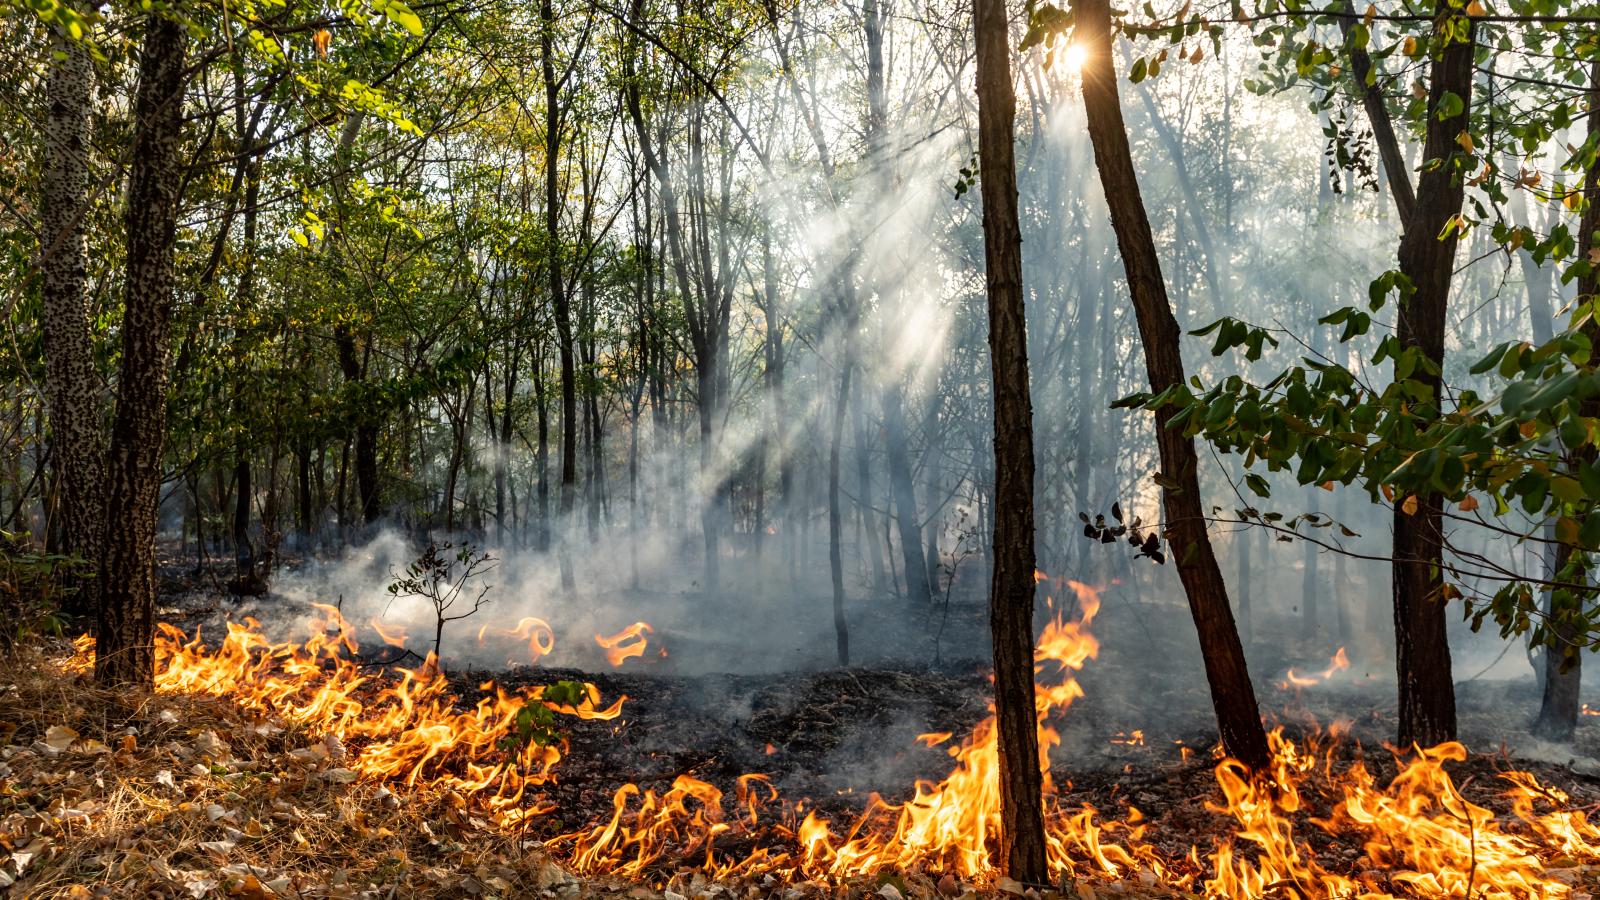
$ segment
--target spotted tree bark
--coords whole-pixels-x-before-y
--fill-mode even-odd
[[[1035,713],[1033,620],[1035,584],[1032,417],[1022,284],[1021,245],[1014,153],[1015,98],[1011,72],[1005,0],[974,0],[977,77],[979,152],[993,392],[995,482],[990,618],[995,670],[996,712],[1002,816],[1000,840],[1001,858],[1008,874],[1019,881],[1041,883],[1048,877],[1042,811],[1042,787]]]
[[[61,57],[50,71],[47,84],[48,112],[42,135],[46,161],[41,208],[41,262],[44,342],[46,363],[45,387],[52,439],[52,452],[60,485],[58,514],[61,518],[65,551],[95,563],[99,558],[104,514],[104,443],[100,387],[94,363],[87,289],[87,253],[84,220],[89,202],[89,152],[91,137],[91,102],[94,72],[88,52],[78,43],[59,35],[53,44]],[[93,612],[93,595],[86,590],[75,593],[68,609],[81,615]]]
[[[1169,424],[1175,409],[1159,409],[1154,414],[1161,471],[1167,484],[1162,491],[1166,533],[1199,637],[1207,678],[1223,744],[1227,753],[1254,769],[1267,766],[1270,758],[1259,710],[1221,572],[1207,530],[1198,477],[1198,459],[1192,440]],[[1170,303],[1132,161],[1111,58],[1110,11],[1107,0],[1075,0],[1076,38],[1087,50],[1080,77],[1088,128],[1139,328],[1151,390],[1158,393],[1185,380],[1180,348],[1180,331]]]
[[[96,679],[102,683],[151,685],[154,677],[155,540],[161,478],[160,461],[165,425],[169,326],[173,303],[173,257],[181,179],[182,107],[187,36],[183,25],[159,14],[147,17],[140,57],[126,213],[126,264],[118,394],[107,467],[106,537],[100,560],[100,605],[97,632]]]

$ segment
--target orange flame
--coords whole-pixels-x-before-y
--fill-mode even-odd
[[[477,643],[483,647],[489,638],[513,639],[525,645],[528,658],[524,661],[508,655],[506,665],[511,666],[526,662],[533,663],[554,651],[554,636],[552,627],[543,619],[532,617],[524,617],[511,629],[500,628],[487,624],[481,627],[477,635]]]
[[[335,608],[319,604],[313,635],[303,643],[269,641],[254,618],[227,625],[227,635],[218,647],[207,646],[199,630],[191,637],[166,623],[157,626],[157,690],[225,696],[246,708],[275,715],[312,734],[333,735],[345,758],[332,761],[366,779],[447,790],[480,801],[496,823],[508,825],[551,811],[535,790],[549,781],[561,749],[517,740],[519,712],[529,703],[542,703],[555,712],[585,719],[608,719],[620,716],[622,700],[602,709],[598,690],[591,684],[575,707],[542,702],[540,687],[511,693],[491,683],[482,687],[491,693],[463,712],[432,656],[417,669],[398,668],[393,677],[364,669],[355,656],[358,649],[351,627]],[[70,668],[83,672],[92,667],[93,641],[80,639]]]
[[[1350,668],[1350,663],[1344,647],[1340,647],[1331,659],[1328,667],[1319,673],[1307,675],[1299,675],[1292,667],[1286,672],[1285,681],[1279,683],[1279,689],[1300,688],[1311,687],[1327,681],[1337,674]]]
[[[386,629],[379,617],[373,617],[368,620],[367,626],[388,646],[399,648],[404,648],[407,637],[407,630],[401,626],[390,626]]]
[[[1457,742],[1412,752],[1391,782],[1382,787],[1362,763],[1335,770],[1333,732],[1298,744],[1275,730],[1269,737],[1274,759],[1268,771],[1252,774],[1230,759],[1215,766],[1223,800],[1209,809],[1231,821],[1231,835],[1212,848],[1163,851],[1145,839],[1150,823],[1132,806],[1123,820],[1104,820],[1092,807],[1066,808],[1049,779],[1049,752],[1061,743],[1054,718],[1083,693],[1074,676],[1099,650],[1087,629],[1100,605],[1093,589],[1069,582],[1081,602],[1077,621],[1054,620],[1039,638],[1036,654],[1039,763],[1045,778],[1046,848],[1053,873],[1080,878],[1135,876],[1147,886],[1226,900],[1408,897],[1426,900],[1578,900],[1573,867],[1600,864],[1600,831],[1563,793],[1525,772],[1504,772],[1512,815],[1502,818],[1466,799],[1447,769],[1467,756]],[[606,707],[591,684],[571,707],[543,701],[539,688],[510,693],[489,683],[475,707],[463,710],[432,662],[393,677],[361,668],[350,626],[330,607],[321,607],[316,630],[304,643],[268,641],[254,620],[232,625],[218,647],[163,625],[157,638],[158,689],[225,696],[250,709],[276,714],[312,734],[333,735],[344,765],[365,779],[452,790],[485,809],[493,822],[507,829],[554,810],[538,789],[549,781],[562,750],[517,742],[519,712],[532,702],[578,718],[612,720],[621,714],[623,698]],[[945,779],[915,783],[911,800],[895,804],[874,795],[863,814],[837,827],[802,800],[788,804],[760,773],[738,777],[730,804],[720,788],[685,773],[655,788],[627,784],[613,795],[611,815],[548,841],[577,871],[648,879],[663,866],[692,858],[709,876],[763,875],[831,881],[891,871],[949,873],[974,882],[998,877],[991,855],[999,823],[998,754],[993,716],[946,750],[955,763]],[[1300,828],[1302,823],[1362,843],[1365,870],[1349,874],[1328,869]],[[85,672],[92,664],[92,641],[80,638],[68,669]],[[954,736],[937,732],[917,738],[925,747],[944,746]],[[1332,811],[1323,819],[1305,817],[1314,801]]]
[[[653,633],[653,628],[646,622],[638,621],[612,636],[595,635],[594,639],[597,645],[604,650],[608,662],[614,667],[620,667],[624,661],[644,655],[648,640],[645,635]],[[663,648],[662,655],[666,654]]]

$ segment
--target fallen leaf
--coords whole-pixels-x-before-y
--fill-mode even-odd
[[[66,726],[56,725],[47,729],[43,740],[44,744],[54,751],[59,752],[67,750],[80,736],[76,730]]]

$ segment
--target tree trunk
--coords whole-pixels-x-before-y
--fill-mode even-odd
[[[1593,593],[1584,589],[1551,592],[1550,619],[1551,639],[1544,655],[1545,674],[1540,712],[1534,726],[1535,733],[1550,739],[1571,740],[1580,711],[1581,664],[1585,624],[1582,614]],[[1577,280],[1577,305],[1592,303],[1600,289],[1600,267],[1592,264],[1596,231],[1600,231],[1600,157],[1592,158],[1581,184],[1586,206],[1580,221],[1577,260],[1591,260],[1591,264]],[[1581,549],[1563,546],[1557,554],[1555,569],[1559,580],[1588,582],[1590,576]],[[1588,142],[1593,145],[1600,141],[1600,59],[1591,63],[1588,97]],[[1600,417],[1600,400],[1592,397],[1582,402],[1582,415],[1587,418]],[[1593,342],[1600,339],[1600,326],[1592,316],[1586,319],[1581,330]],[[1593,466],[1596,454],[1592,446],[1586,446],[1577,452],[1580,465]],[[1575,553],[1581,564],[1573,568],[1568,565]]]
[[[829,553],[833,616],[836,634],[837,663],[842,666],[849,665],[849,637],[844,605],[845,599],[842,552],[842,505],[840,491],[842,441],[851,380],[851,367],[847,364],[840,374],[831,430],[828,469],[828,497]]]
[[[535,455],[536,483],[535,549],[541,552],[549,552],[551,541],[549,490],[549,421],[547,393],[545,387],[544,367],[545,363],[543,348],[541,346],[534,355],[533,379],[536,413],[537,442]]]
[[[236,568],[233,589],[238,593],[247,593],[255,571],[254,548],[249,536],[250,506],[253,495],[250,460],[247,448],[241,438],[235,449],[234,479],[235,499],[231,530]]]
[[[105,503],[105,452],[100,393],[94,360],[86,282],[88,257],[83,223],[88,204],[93,68],[88,53],[78,42],[56,35],[52,46],[65,56],[52,66],[47,83],[48,113],[43,133],[46,167],[41,208],[41,252],[43,331],[46,362],[45,392],[48,399],[52,455],[59,478],[62,544],[60,550],[95,564],[99,561]],[[69,594],[67,611],[84,616],[94,611],[93,593],[85,589]]]
[[[1014,156],[1014,98],[1004,0],[974,0],[977,75],[979,159],[988,301],[989,341],[993,388],[995,484],[995,521],[990,608],[1001,799],[1000,857],[1007,873],[1017,881],[1044,883],[1048,877],[1042,807],[1042,780],[1035,708],[1033,623],[1035,579],[1032,418],[1021,272],[1021,242]]]
[[[545,96],[545,224],[549,253],[546,261],[549,291],[556,324],[561,385],[560,405],[561,457],[560,491],[558,498],[558,523],[564,535],[575,503],[576,482],[577,422],[576,373],[573,344],[574,340],[570,300],[564,280],[560,225],[562,195],[558,169],[562,129],[560,87],[555,71],[554,52],[555,17],[551,0],[541,0],[541,70]],[[569,593],[575,589],[575,576],[569,547],[563,537],[559,554],[562,588]]]
[[[126,209],[126,264],[119,391],[110,444],[105,538],[99,566],[100,604],[97,627],[96,680],[104,684],[132,683],[151,687],[154,677],[155,544],[166,406],[168,333],[173,301],[173,259],[181,179],[181,151],[186,35],[185,26],[162,15],[147,17],[140,59]]]
[[[884,411],[886,440],[886,457],[894,503],[894,511],[906,576],[907,599],[914,604],[932,603],[932,591],[927,575],[927,565],[922,540],[920,521],[906,443],[906,426],[901,385],[892,383],[885,389],[882,402]]]
[[[1378,74],[1366,49],[1351,47],[1351,76],[1361,97],[1379,153],[1385,177],[1402,223],[1408,222],[1415,212],[1416,198],[1411,184],[1409,170],[1402,155]],[[1348,15],[1339,20],[1341,28],[1348,38],[1354,23]],[[1345,13],[1352,14],[1356,10],[1351,0],[1345,0],[1343,7]]]
[[[1199,637],[1219,729],[1226,752],[1254,770],[1267,766],[1270,758],[1256,700],[1223,579],[1207,530],[1198,477],[1198,460],[1192,440],[1168,424],[1174,413],[1170,407],[1155,411],[1156,434],[1162,475],[1166,535],[1182,581]],[[1077,39],[1087,50],[1081,77],[1085,110],[1097,168],[1110,212],[1140,332],[1151,390],[1158,393],[1184,381],[1179,328],[1171,309],[1129,149],[1112,63],[1110,10],[1107,0],[1077,0],[1075,4]]]
[[[310,540],[314,532],[314,507],[312,483],[312,447],[309,439],[302,437],[295,442],[296,480],[296,524],[300,544],[299,549],[304,553],[311,545]]]
[[[1473,23],[1440,2],[1434,30],[1435,41],[1446,40],[1453,22],[1463,24],[1467,36],[1433,48],[1424,161],[1439,160],[1438,166],[1423,165],[1413,217],[1404,221],[1405,229],[1399,251],[1399,267],[1415,290],[1398,308],[1397,337],[1403,351],[1418,350],[1430,365],[1418,366],[1412,376],[1426,392],[1413,407],[1419,431],[1440,414],[1446,312],[1459,230],[1446,227],[1462,210],[1466,172],[1455,172],[1456,138],[1467,129],[1473,79]],[[1436,494],[1423,494],[1411,515],[1397,505],[1393,516],[1393,594],[1399,691],[1398,744],[1429,746],[1456,738],[1456,716],[1446,622],[1446,600],[1442,571],[1443,554],[1442,501]],[[1441,120],[1436,111],[1447,93],[1461,101],[1462,112]]]

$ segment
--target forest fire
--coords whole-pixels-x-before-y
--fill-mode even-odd
[[[1080,602],[1078,619],[1052,621],[1040,636],[1036,657],[1038,722],[1051,870],[1063,878],[1136,878],[1150,886],[1241,900],[1278,893],[1297,897],[1575,898],[1573,867],[1600,861],[1600,829],[1567,804],[1566,795],[1525,772],[1504,773],[1510,816],[1502,817],[1466,799],[1446,768],[1467,756],[1462,745],[1449,742],[1399,761],[1398,775],[1384,786],[1361,761],[1341,769],[1335,764],[1338,728],[1301,745],[1273,731],[1271,772],[1253,777],[1231,759],[1216,765],[1218,840],[1176,854],[1156,840],[1143,813],[1130,805],[1120,820],[1062,802],[1049,777],[1049,751],[1061,744],[1058,716],[1084,693],[1074,675],[1098,654],[1098,645],[1088,628],[1100,606],[1093,589],[1071,582]],[[557,779],[562,742],[527,741],[532,708],[583,719],[616,719],[625,697],[605,707],[595,686],[509,692],[487,682],[489,695],[465,710],[434,663],[384,674],[362,667],[352,627],[331,607],[320,607],[312,636],[303,643],[272,643],[254,620],[229,625],[226,638],[215,647],[166,625],[159,638],[159,690],[218,696],[324,736],[314,751],[358,779],[455,792],[480,806],[498,827],[520,826],[556,810],[539,789]],[[917,781],[908,800],[896,803],[875,794],[853,821],[833,822],[802,800],[784,799],[763,772],[738,777],[731,796],[710,782],[682,773],[660,792],[630,782],[614,793],[609,815],[546,842],[579,874],[651,881],[679,860],[691,860],[711,878],[761,875],[832,883],[889,872],[928,872],[984,885],[1001,877],[991,855],[999,823],[996,734],[992,715],[947,750],[955,765],[941,781]],[[1361,848],[1364,865],[1346,872],[1321,861],[1301,823]],[[92,642],[81,638],[70,667],[82,672],[92,664]],[[952,742],[952,733],[929,733],[917,739],[929,748]]]

